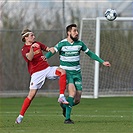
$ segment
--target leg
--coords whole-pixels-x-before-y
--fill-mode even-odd
[[[35,73],[31,76],[30,87],[29,86],[30,90],[28,96],[26,97],[24,101],[21,109],[20,114],[17,118],[16,121],[16,123],[21,123],[24,115],[31,103],[31,102],[34,98],[39,88],[40,89],[41,88],[45,81],[46,76],[47,72],[46,70],[41,70],[43,71],[38,71],[40,72]]]
[[[29,92],[28,96],[26,97],[24,101],[21,109],[20,114],[17,118],[15,122],[15,123],[19,123],[17,124],[21,123],[23,118],[26,111],[30,105],[31,102],[34,98],[37,92],[37,89],[31,89]]]
[[[71,113],[73,104],[74,98],[76,94],[76,89],[73,83],[69,83],[68,86],[68,91],[69,95],[68,99],[69,105],[66,105],[66,118],[64,122],[66,124],[74,124],[74,123],[70,118]]]
[[[76,89],[76,93],[74,99],[75,99],[74,102],[73,106],[79,104],[80,102],[82,91],[82,78],[81,74],[77,74],[79,75],[76,75],[75,84]]]
[[[74,106],[80,103],[80,102],[82,91],[76,91],[76,94],[74,98],[73,106]],[[60,105],[63,111],[63,116],[66,117],[66,105],[65,105],[61,103]]]
[[[80,102],[82,91],[77,90],[76,93],[75,97],[74,98],[74,102],[73,106],[74,106],[80,103]]]
[[[60,77],[59,80],[60,94],[64,94],[66,87],[66,74],[65,70],[61,69],[62,68],[57,68],[56,71],[56,75],[58,75]]]
[[[68,104],[68,103],[65,98],[64,95],[64,94],[66,87],[66,74],[65,70],[61,69],[62,68],[57,68],[56,71],[56,75],[60,76],[59,77],[59,83],[60,91],[60,95],[58,101],[59,103]]]

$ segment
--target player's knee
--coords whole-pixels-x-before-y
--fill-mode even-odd
[[[27,97],[31,100],[33,100],[35,96],[36,95],[28,95]]]
[[[65,73],[67,72],[63,69],[61,69],[61,75],[67,74]]]
[[[33,100],[37,92],[37,89],[31,89],[29,92],[28,96],[27,97],[31,100]]]
[[[60,72],[60,75],[65,75],[66,73],[66,71],[64,69],[60,68],[59,68],[56,70]]]

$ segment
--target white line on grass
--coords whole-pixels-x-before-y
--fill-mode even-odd
[[[74,116],[83,117],[87,117],[96,118],[97,117],[102,118],[106,118],[104,117],[109,118],[117,118],[115,117],[120,118],[127,117],[129,116],[117,115],[82,115],[84,114],[80,115],[76,115],[76,114]],[[33,117],[37,116],[38,118],[38,116],[43,117],[45,117],[49,115],[52,116],[58,116],[56,115],[61,116],[63,115],[61,114],[46,114],[48,113],[44,114],[38,112],[36,113],[29,113],[25,115],[30,116],[35,116]],[[5,113],[0,112],[0,116],[6,116],[7,114],[11,114],[11,116],[17,116],[15,115],[19,112],[3,112]]]

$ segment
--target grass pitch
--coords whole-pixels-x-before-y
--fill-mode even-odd
[[[64,118],[62,114],[62,110],[57,102],[57,98],[40,97],[36,97],[33,101],[30,107],[27,111],[24,118],[22,123],[20,124],[14,124],[15,120],[19,113],[21,106],[23,102],[24,98],[0,98],[0,133],[132,133],[133,131],[133,125],[132,121],[133,117],[133,109],[132,98],[130,97],[119,97],[109,98],[87,99],[82,99],[80,104],[74,107],[73,107],[71,120],[74,120],[75,124],[67,125],[62,122],[64,122]]]

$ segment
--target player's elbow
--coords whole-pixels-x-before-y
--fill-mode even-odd
[[[32,61],[32,59],[30,58],[26,58],[30,61]]]
[[[34,53],[27,53],[26,56],[29,61],[33,61],[32,60],[34,56]]]
[[[30,61],[32,61],[33,57],[31,56],[27,56],[27,59]]]

